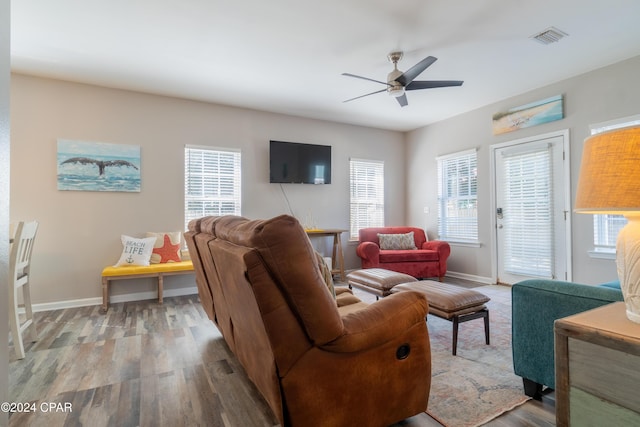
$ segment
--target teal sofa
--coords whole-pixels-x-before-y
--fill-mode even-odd
[[[618,281],[595,286],[552,280],[526,280],[512,285],[512,349],[514,369],[515,374],[523,378],[524,391],[527,396],[540,400],[544,386],[555,390],[554,345],[554,321],[561,318],[624,299]]]

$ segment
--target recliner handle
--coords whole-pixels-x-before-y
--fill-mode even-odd
[[[402,344],[404,345],[399,346],[397,350],[396,351],[396,357],[398,360],[402,360],[406,359],[409,355],[411,350],[410,346],[408,343]]]

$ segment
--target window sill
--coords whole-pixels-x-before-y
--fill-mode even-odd
[[[588,253],[590,258],[599,259],[615,260],[616,258],[616,252],[606,252],[602,251],[590,250]]]

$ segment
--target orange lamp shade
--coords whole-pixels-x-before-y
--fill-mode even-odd
[[[586,139],[584,145],[576,198],[575,211],[580,213],[613,214],[640,213],[640,126],[615,130],[594,135]]]

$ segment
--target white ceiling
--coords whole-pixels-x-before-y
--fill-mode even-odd
[[[325,0],[312,2],[301,0],[55,0],[12,0],[11,5],[11,58],[13,71],[23,73],[333,121],[404,131],[414,129],[518,94],[640,54],[640,0],[472,0]],[[464,86],[407,92],[409,106],[402,108],[384,92],[347,103],[342,100],[385,88],[377,83],[341,76],[344,71],[384,81],[392,66],[385,57],[392,50],[402,50],[406,53],[398,68],[404,71],[429,54],[439,59],[416,80],[464,80]],[[570,36],[545,47],[529,37],[554,25]]]

